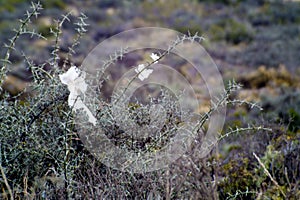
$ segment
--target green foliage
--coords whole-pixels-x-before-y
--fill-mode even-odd
[[[294,108],[290,108],[288,111],[288,113],[290,117],[291,121],[288,125],[289,132],[290,131],[296,133],[300,128],[300,115]]]
[[[189,34],[190,33],[191,35],[198,34],[196,33],[201,34],[203,32],[199,27],[198,25],[194,25],[190,26],[189,25],[185,26],[177,26],[175,25],[174,29],[180,32],[185,34]]]
[[[272,98],[264,97],[263,99],[263,103],[265,106],[268,112],[267,113],[268,118],[276,118],[278,122],[282,122],[286,125],[288,130],[288,134],[293,135],[297,135],[299,132],[300,123],[299,116],[300,111],[299,104],[300,103],[299,92],[297,91],[286,89],[286,91],[280,96],[276,98]]]
[[[226,19],[224,20],[223,20],[218,23],[214,24],[210,27],[209,32],[213,40],[217,40],[217,41],[221,40],[225,40],[231,43],[236,44],[240,43],[241,42],[246,42],[246,43],[251,41],[254,35],[253,31],[243,23],[237,21],[233,19]]]
[[[49,0],[51,1],[46,0],[42,0],[41,2],[44,8],[47,9],[57,7],[55,8],[65,9],[67,5],[63,0]]]
[[[249,159],[244,157],[243,155],[239,155],[241,159],[237,160],[234,160],[223,165],[221,169],[221,173],[224,173],[224,180],[219,184],[220,198],[225,199],[229,195],[235,194],[238,191],[246,191],[254,189],[255,183],[255,177],[251,169],[252,166],[249,163]],[[251,193],[246,193],[239,196],[239,199],[250,199],[255,198],[255,194]]]
[[[51,33],[51,28],[52,30],[55,29],[55,25],[49,25],[51,26],[41,24],[40,26],[39,24],[38,31],[38,32],[42,34],[44,37],[49,37],[54,35]]]
[[[264,198],[279,199],[297,199],[300,197],[300,193],[298,188],[299,182],[298,178],[299,176],[299,160],[295,159],[295,156],[299,150],[299,143],[296,136],[291,137],[286,134],[283,129],[274,129],[274,133],[270,133],[272,137],[263,142],[270,143],[265,148],[255,149],[262,155],[259,164],[248,151],[250,144],[249,145],[240,146],[237,151],[234,145],[228,145],[225,154],[228,154],[223,158],[224,162],[221,166],[220,170],[221,180],[218,190],[221,198],[234,199],[255,199],[258,195]],[[264,133],[259,133],[255,137]],[[277,131],[281,132],[276,134]],[[269,174],[265,171],[267,170]]]
[[[241,2],[243,1],[241,0],[198,0],[198,2],[204,2],[217,3],[221,3],[229,5],[236,5]]]
[[[4,0],[0,0],[0,13],[4,11],[14,12],[13,11],[15,10],[15,6],[18,4],[25,2],[27,1],[23,0],[9,0],[11,1]]]

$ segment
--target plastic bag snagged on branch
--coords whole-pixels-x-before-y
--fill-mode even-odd
[[[88,119],[95,127],[97,119],[95,118],[91,112],[83,102],[81,98],[80,99],[80,95],[85,93],[87,89],[87,85],[85,82],[85,72],[80,71],[76,66],[72,66],[67,72],[60,75],[59,76],[60,79],[63,84],[67,85],[68,89],[70,92],[68,99],[68,104],[72,109],[74,111],[81,109],[85,111],[88,116]]]

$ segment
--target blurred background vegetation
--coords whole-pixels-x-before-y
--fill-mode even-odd
[[[238,135],[225,139],[219,144],[219,149],[211,159],[219,162],[217,176],[221,177],[217,187],[219,199],[259,199],[259,195],[269,197],[264,199],[300,199],[300,90],[300,3],[295,1],[263,0],[137,0],[128,1],[110,0],[87,0],[83,1],[71,0],[41,0],[44,9],[38,18],[30,25],[48,39],[47,41],[26,36],[17,44],[16,49],[22,51],[13,51],[10,58],[14,65],[10,67],[10,73],[21,81],[12,80],[6,88],[12,95],[16,95],[30,79],[30,74],[26,69],[22,52],[31,55],[35,63],[39,64],[50,58],[49,54],[53,49],[53,36],[50,32],[50,28],[54,28],[53,24],[54,20],[71,11],[70,20],[75,19],[82,11],[88,18],[87,22],[90,26],[87,33],[82,40],[72,61],[79,65],[87,54],[101,41],[120,32],[134,28],[149,26],[156,26],[170,28],[185,33],[197,33],[206,38],[203,45],[217,64],[225,82],[231,79],[236,80],[244,85],[243,89],[232,96],[258,102],[263,106],[264,110],[259,113],[244,106],[237,109],[229,108],[225,127],[244,127],[249,123],[273,128],[273,133],[264,133],[260,131]],[[23,17],[30,4],[28,0],[0,0],[0,41],[5,44],[12,35],[12,30],[18,27],[18,19]],[[64,23],[62,33],[60,51],[61,59],[66,56],[68,46],[72,44],[75,26],[70,23]],[[251,152],[256,152],[277,181],[286,196],[285,197],[265,174]],[[191,73],[184,66],[179,66],[179,70],[184,73]],[[0,54],[4,58],[6,49],[1,47]],[[130,63],[136,63],[138,58],[132,57]],[[255,190],[255,194],[245,192]]]

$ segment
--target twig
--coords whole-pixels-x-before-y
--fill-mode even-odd
[[[0,163],[0,168],[3,179],[6,186],[8,190],[10,197],[11,200],[15,199],[13,198],[13,194],[9,184],[8,183],[4,170],[1,164]]]
[[[166,200],[170,200],[171,199],[170,196],[170,192],[171,194],[170,189],[170,178],[171,180],[170,175],[170,170],[169,166],[166,170],[166,187],[165,185],[166,189]]]
[[[159,55],[159,58],[154,61],[150,62],[147,63],[144,68],[140,71],[129,81],[121,94],[113,103],[114,104],[118,103],[121,99],[122,97],[128,89],[129,87],[136,78],[144,71],[154,64],[161,60],[166,56],[174,49],[180,44],[181,44],[185,41],[189,41],[192,42],[196,40],[200,41],[204,40],[204,38],[197,35],[199,34],[197,33],[193,36],[189,35],[177,36],[177,39],[173,41],[173,44],[168,47],[164,52]]]
[[[263,164],[258,156],[253,152],[254,157],[258,160],[259,164],[263,167],[265,173],[271,180],[279,190],[286,199],[286,196],[284,192],[283,191],[280,186],[275,179],[274,179],[266,168],[264,164]]]
[[[59,102],[67,100],[69,94],[65,93],[60,96],[59,96],[55,99],[49,102],[47,102],[38,106],[39,111],[36,115],[33,111],[30,113],[29,112],[29,117],[30,121],[25,125],[26,127],[25,131],[21,133],[20,139],[23,143],[25,141],[27,134],[27,133],[34,122],[38,119],[39,119],[40,115],[46,110],[53,105],[58,103]]]
[[[33,32],[29,32],[25,29],[29,22],[30,24],[30,19],[34,16],[35,18],[39,14],[39,10],[43,9],[40,3],[39,2],[37,3],[32,3],[32,11],[30,12],[27,11],[25,19],[21,19],[20,22],[21,23],[18,30],[15,30],[16,34],[9,40],[10,42],[7,46],[5,43],[5,46],[7,49],[4,59],[1,59],[2,63],[4,60],[4,63],[0,70],[0,86],[1,86],[3,82],[7,72],[7,64],[11,62],[9,60],[11,51],[14,50],[14,47],[17,40],[22,34],[31,33],[33,36],[35,33],[32,31]],[[43,38],[40,34],[35,34],[42,38]]]

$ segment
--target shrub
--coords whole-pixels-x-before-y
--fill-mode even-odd
[[[232,98],[232,94],[240,89],[240,85],[234,82],[229,82],[228,87],[211,105],[208,112],[203,113],[197,121],[194,141],[183,156],[166,168],[152,172],[136,173],[128,171],[123,172],[104,165],[96,159],[83,143],[79,133],[80,129],[76,127],[74,122],[79,113],[85,108],[77,93],[83,88],[78,87],[84,85],[81,79],[84,73],[77,71],[80,66],[76,66],[73,62],[77,47],[87,28],[86,16],[82,14],[75,23],[76,33],[74,40],[62,59],[60,53],[61,48],[60,43],[63,24],[69,21],[69,15],[65,15],[53,25],[47,34],[52,34],[54,39],[54,45],[51,49],[50,59],[36,65],[27,55],[22,55],[32,76],[27,88],[22,88],[12,95],[5,89],[4,84],[11,72],[12,63],[11,56],[20,37],[29,33],[33,36],[44,39],[42,35],[28,29],[32,18],[37,17],[42,8],[40,4],[33,3],[31,9],[22,21],[19,28],[6,47],[6,54],[1,61],[2,67],[0,71],[1,98],[0,107],[0,166],[1,176],[0,183],[2,199],[134,199],[184,199],[193,198],[197,199],[238,198],[258,197],[262,193],[266,195],[280,195],[293,198],[293,191],[296,191],[295,197],[299,197],[297,192],[299,172],[293,170],[298,164],[299,143],[295,142],[297,135],[292,135],[289,141],[285,143],[283,139],[277,142],[275,135],[265,140],[271,143],[267,148],[262,148],[258,155],[263,155],[257,164],[252,154],[249,141],[244,141],[244,145],[231,145],[227,152],[229,156],[222,158],[222,153],[215,155],[211,152],[204,158],[200,156],[201,143],[204,136],[203,131],[207,126],[206,121],[210,119],[213,113],[228,105],[242,105],[261,109],[257,104]],[[157,117],[161,113],[151,113],[150,107],[155,105],[155,102],[160,101],[166,110],[166,120],[161,122],[163,128],[155,134],[148,137],[144,140],[134,138],[131,134],[127,134],[116,124],[117,119],[112,116],[112,105],[103,99],[95,100],[99,104],[87,103],[94,104],[91,108],[97,119],[100,127],[114,144],[121,148],[138,152],[154,152],[163,148],[174,137],[173,130],[179,129],[184,125],[178,116],[183,115],[178,108],[178,100],[162,89],[158,91],[156,98],[147,99],[150,103],[146,105],[142,103],[144,99],[130,102],[126,108],[126,119],[131,119],[139,125],[147,124],[153,118]],[[241,132],[252,133],[258,141],[267,135],[271,130],[260,126],[253,126],[241,127],[245,124],[237,120],[233,129],[229,123],[227,132],[223,132],[218,140],[235,139],[236,135],[241,137]],[[153,61],[146,65],[142,64],[138,66],[135,77],[140,79],[147,78],[147,73],[152,73],[151,69],[146,68],[169,54],[169,50],[157,55],[151,54]],[[201,40],[203,38],[196,35],[186,35],[174,42],[170,48],[175,48],[180,42]],[[104,65],[119,61],[120,57],[126,56],[126,52],[115,52]],[[282,192],[275,191],[279,186],[272,181],[266,171],[270,170],[280,186]],[[286,174],[290,182],[286,183],[282,182],[282,171],[285,167],[289,170]],[[233,153],[241,150],[243,146],[248,147],[235,161]],[[274,148],[280,148],[290,160],[285,159]],[[290,109],[290,114],[294,116],[298,124],[298,114]],[[73,68],[77,70],[67,77],[62,76],[70,73]],[[106,88],[104,83],[100,88],[100,92]],[[89,124],[87,131],[95,128]],[[110,97],[118,102],[120,98]],[[31,94],[23,96],[27,91]],[[294,123],[291,128],[298,127]],[[100,69],[97,73],[103,73]],[[241,117],[246,115],[235,115]],[[265,182],[267,187],[263,188]]]

